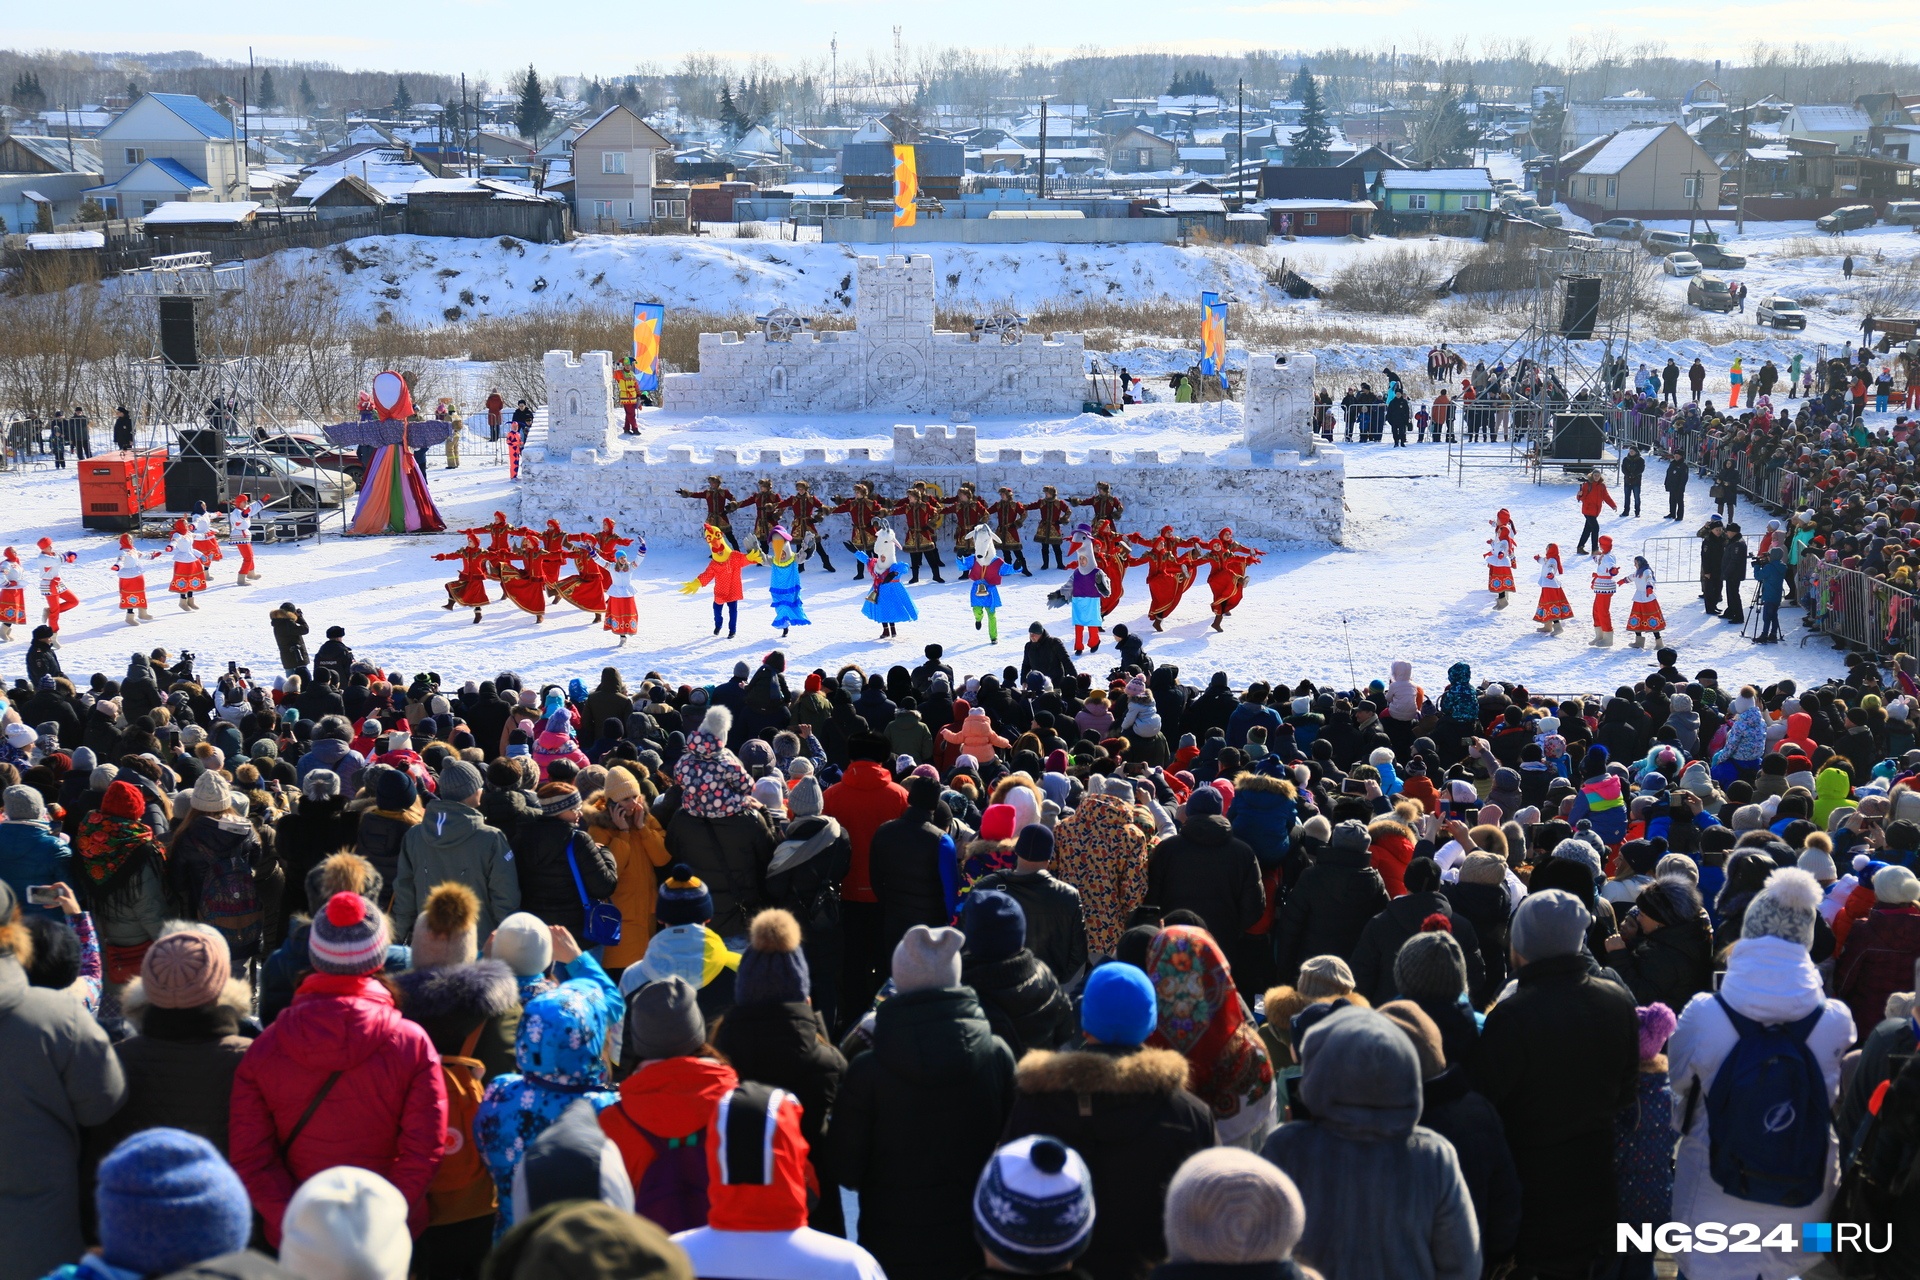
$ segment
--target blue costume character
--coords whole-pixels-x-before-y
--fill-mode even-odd
[[[899,582],[899,548],[897,536],[890,527],[883,527],[876,538],[872,557],[859,553],[859,564],[869,569],[873,585],[862,605],[862,615],[883,625],[880,640],[896,637],[898,622],[918,620],[918,613],[904,585]]]
[[[997,644],[997,609],[1003,604],[998,588],[1006,564],[996,550],[994,536],[985,524],[975,526],[971,534],[973,554],[957,561],[957,568],[964,573],[969,584],[968,602],[972,607],[976,630],[981,629],[983,613],[991,644]]]
[[[780,628],[783,637],[787,636],[790,627],[796,625],[810,625],[810,620],[805,614],[801,599],[801,566],[792,549],[791,536],[785,525],[776,525],[771,532],[768,564],[770,571],[769,582],[771,602],[774,610],[772,625]]]

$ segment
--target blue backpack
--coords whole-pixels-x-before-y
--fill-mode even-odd
[[[1822,1192],[1831,1128],[1830,1102],[1824,1074],[1806,1041],[1825,1011],[1824,1005],[1795,1023],[1767,1026],[1739,1014],[1717,993],[1715,998],[1740,1038],[1722,1063],[1706,1095],[1711,1177],[1728,1194],[1759,1204],[1792,1207],[1811,1205]]]

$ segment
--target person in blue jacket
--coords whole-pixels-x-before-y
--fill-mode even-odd
[[[1781,639],[1779,612],[1790,570],[1785,562],[1785,549],[1776,546],[1769,552],[1767,560],[1754,569],[1753,576],[1759,587],[1762,610],[1762,627],[1757,643],[1779,643]]]

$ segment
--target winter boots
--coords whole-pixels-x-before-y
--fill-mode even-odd
[[[1630,647],[1636,649],[1645,649],[1645,633],[1636,633]]]
[[[129,626],[137,626],[138,622],[136,616],[135,610],[129,608],[125,613],[125,623]]]
[[[1498,596],[1495,606],[1495,610],[1503,610],[1509,607],[1508,593],[1501,592]]]
[[[477,607],[474,610],[473,623],[477,625],[482,621],[482,612],[481,608]]]
[[[1590,645],[1594,647],[1613,647],[1614,639],[1614,633],[1596,627]]]

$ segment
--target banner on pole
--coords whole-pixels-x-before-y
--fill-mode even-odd
[[[1201,357],[1200,372],[1203,377],[1217,377],[1223,387],[1227,385],[1226,341],[1227,305],[1216,292],[1206,291],[1201,294]]]
[[[897,228],[916,226],[918,185],[915,147],[910,144],[895,144],[893,148],[894,204],[893,226]]]
[[[662,333],[664,324],[664,305],[655,303],[643,303],[634,305],[633,320],[633,360],[639,390],[653,392],[660,390],[659,371]]]

